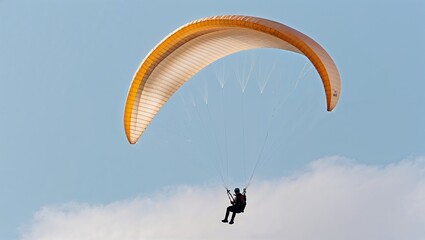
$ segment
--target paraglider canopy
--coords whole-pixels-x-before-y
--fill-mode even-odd
[[[280,23],[261,18],[246,16],[227,15],[223,16],[215,16],[201,19],[188,23],[171,33],[152,49],[142,62],[135,74],[129,89],[125,106],[124,117],[124,125],[127,138],[131,144],[136,143],[154,117],[169,98],[191,77],[209,64],[225,56],[244,50],[259,48],[273,48],[291,51],[304,55],[309,59],[319,74],[324,86],[327,104],[327,110],[331,111],[337,104],[340,93],[340,79],[338,71],[333,61],[326,51],[317,43],[306,35]]]

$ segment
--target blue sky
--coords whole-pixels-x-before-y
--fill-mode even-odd
[[[107,204],[128,199],[153,195],[170,186],[188,185],[221,184],[215,166],[219,154],[229,154],[231,171],[243,165],[251,168],[270,125],[271,136],[265,149],[268,159],[255,177],[265,180],[273,180],[302,171],[318,159],[331,156],[340,156],[363,166],[387,167],[406,159],[416,159],[425,155],[425,97],[422,92],[425,87],[425,4],[421,1],[354,1],[180,1],[51,1],[2,0],[0,7],[0,239],[20,239],[36,213],[45,206],[74,202],[82,204]],[[185,23],[202,17],[225,14],[237,14],[257,16],[274,20],[295,28],[316,40],[327,50],[337,64],[342,80],[341,100],[333,113],[326,113],[322,87],[317,74],[303,57],[296,54],[270,50],[257,50],[228,57],[206,68],[185,85],[168,103],[150,126],[137,145],[132,146],[127,143],[123,128],[123,107],[132,76],[143,58],[163,37]],[[253,61],[255,75],[249,81],[245,95],[241,94],[236,75],[243,76]],[[277,116],[271,118],[271,107],[287,96],[288,100]],[[259,94],[257,84],[266,73],[271,75],[264,94]],[[236,183],[243,182],[245,177],[240,167],[234,175]],[[216,74],[224,76],[226,83],[221,91]],[[242,121],[248,134],[246,142],[241,141]],[[203,101],[207,94],[211,109],[207,109]],[[223,138],[223,128],[228,129],[229,137]],[[198,110],[191,104],[192,100],[199,106]]]

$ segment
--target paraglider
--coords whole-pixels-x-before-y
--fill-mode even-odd
[[[163,106],[178,89],[188,80],[203,68],[219,59],[234,53],[246,50],[260,48],[269,48],[285,50],[301,54],[307,57],[318,73],[324,87],[327,106],[327,111],[332,111],[338,102],[340,94],[340,77],[336,66],[329,54],[316,42],[302,33],[283,24],[271,20],[249,16],[225,15],[204,18],[190,22],[172,32],[154,47],[141,63],[134,76],[129,89],[125,105],[124,116],[124,125],[126,136],[130,144],[135,144],[139,139],[153,119]],[[241,194],[239,187],[234,190],[234,195],[226,188],[229,199],[232,205],[227,208],[223,223],[233,224],[236,214],[244,212],[246,205],[246,190],[258,165],[261,154],[258,158],[248,183]],[[230,223],[227,219],[232,211]]]
[[[261,18],[246,16],[227,15],[209,17],[190,22],[174,31],[162,40],[145,58],[140,65],[134,76],[127,95],[124,114],[124,127],[128,141],[132,144],[136,143],[157,113],[172,95],[189,79],[199,71],[214,61],[231,54],[245,50],[259,48],[273,48],[291,51],[306,56],[314,66],[321,78],[325,92],[328,112],[332,110],[338,102],[340,90],[340,79],[338,71],[333,61],[326,51],[317,43],[303,33],[277,22]]]

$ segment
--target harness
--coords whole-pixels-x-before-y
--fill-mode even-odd
[[[244,212],[244,210],[246,206],[246,188],[244,188],[243,191],[242,195],[243,199],[243,203],[238,206],[239,207],[238,212]],[[232,194],[231,194],[230,190],[226,188],[227,192],[227,195],[229,199],[232,203],[233,206],[236,206],[236,201]]]

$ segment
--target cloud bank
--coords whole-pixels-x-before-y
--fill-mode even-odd
[[[248,204],[245,213],[238,214],[234,225],[224,224],[220,222],[229,203],[222,188],[207,186],[183,186],[171,188],[152,196],[117,202],[105,205],[91,205],[72,203],[55,206],[46,206],[36,213],[31,223],[22,234],[21,240],[81,240],[174,239],[277,239],[306,240],[318,239],[335,240],[390,240],[394,239],[425,240],[425,158],[412,159],[385,166],[372,166],[359,164],[339,157],[331,157],[315,161],[305,171],[281,179],[265,181],[256,181],[248,190]]]

